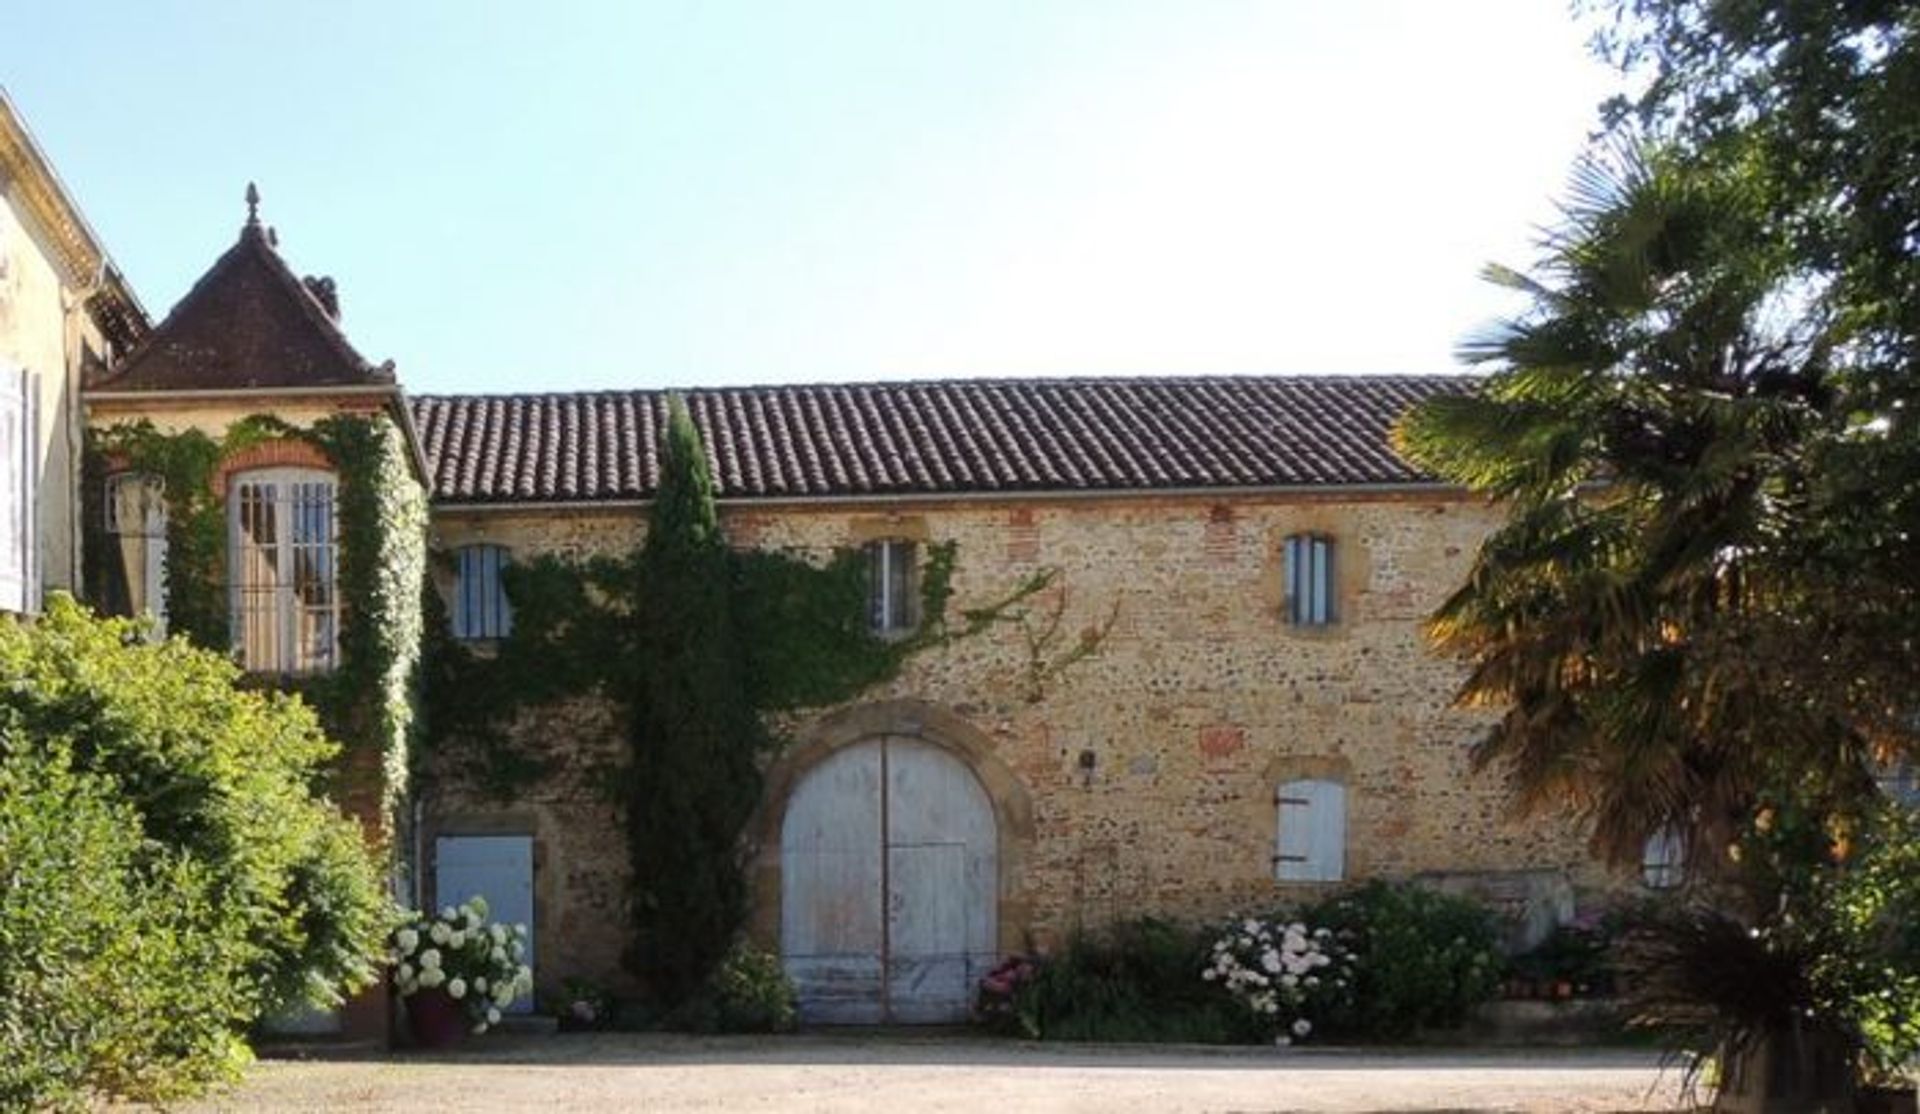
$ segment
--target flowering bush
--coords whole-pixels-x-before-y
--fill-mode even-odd
[[[392,936],[396,986],[404,998],[423,990],[440,989],[463,1006],[475,1033],[482,1033],[501,1020],[501,1010],[532,987],[531,970],[524,964],[526,925],[486,924],[488,910],[485,901],[477,895],[458,907],[444,907],[436,918],[414,912]]]
[[[1038,970],[1035,961],[1025,956],[1016,955],[1003,960],[981,978],[976,999],[976,1015],[985,1025],[1005,1031],[1019,1031],[1017,999],[1022,989],[1036,977]]]
[[[1282,1045],[1309,1039],[1318,1020],[1337,1010],[1350,998],[1356,958],[1328,928],[1310,928],[1302,922],[1288,923],[1249,918],[1227,926],[1212,945],[1210,962],[1201,972],[1202,979],[1219,984],[1252,1014],[1257,1024]]]

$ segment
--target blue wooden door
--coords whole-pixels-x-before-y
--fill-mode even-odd
[[[536,954],[532,843],[531,836],[447,836],[436,839],[435,868],[436,908],[459,904],[476,895],[484,899],[489,909],[489,921],[507,924],[521,923],[527,925],[525,964],[534,968]],[[516,999],[505,1012],[528,1013],[534,1007],[531,993]]]

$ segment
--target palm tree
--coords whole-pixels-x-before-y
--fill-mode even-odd
[[[1855,976],[1877,961],[1871,947],[1835,949],[1848,924],[1821,922],[1805,904],[1837,892],[1833,874],[1879,809],[1875,764],[1914,751],[1915,594],[1910,550],[1865,544],[1860,539],[1901,533],[1877,517],[1872,494],[1890,422],[1863,405],[1848,320],[1815,270],[1794,260],[1764,177],[1739,157],[1692,161],[1670,151],[1615,146],[1586,158],[1536,274],[1491,267],[1488,277],[1528,298],[1527,311],[1463,345],[1463,359],[1490,372],[1474,391],[1435,400],[1411,412],[1395,431],[1397,446],[1417,464],[1502,504],[1507,516],[1427,626],[1434,643],[1467,664],[1460,702],[1505,710],[1475,751],[1476,765],[1505,775],[1521,811],[1571,810],[1590,823],[1594,852],[1615,864],[1635,864],[1656,832],[1679,837],[1695,881],[1712,888],[1712,900],[1681,908],[1641,942],[1654,1021],[1716,1018],[1713,1041],[1736,1062],[1792,1029],[1793,1045],[1840,1057],[1874,1043],[1849,1002]],[[1802,836],[1789,855],[1768,827],[1786,814]],[[1861,924],[1887,922],[1884,901],[1862,914]],[[1797,918],[1821,931],[1774,932]],[[1822,1015],[1802,1042],[1808,1011]]]
[[[1395,431],[1401,451],[1435,473],[1503,503],[1507,521],[1487,540],[1467,580],[1432,616],[1428,630],[1438,646],[1470,663],[1461,701],[1508,710],[1475,753],[1479,765],[1502,769],[1524,809],[1572,807],[1592,822],[1595,851],[1617,863],[1636,861],[1650,834],[1672,830],[1700,851],[1691,861],[1709,872],[1764,788],[1788,779],[1837,810],[1869,798],[1873,746],[1893,742],[1886,717],[1867,716],[1861,694],[1825,683],[1857,664],[1819,653],[1807,640],[1841,633],[1830,605],[1834,573],[1807,551],[1821,448],[1836,430],[1837,352],[1842,338],[1774,240],[1763,183],[1741,173],[1710,173],[1658,152],[1617,147],[1582,162],[1562,228],[1550,234],[1537,276],[1494,266],[1488,277],[1531,298],[1530,310],[1463,345],[1463,359],[1492,370],[1477,392],[1442,398],[1412,412]]]

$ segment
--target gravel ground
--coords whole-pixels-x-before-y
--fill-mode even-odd
[[[1498,1052],[1289,1050],[1040,1045],[965,1037],[813,1035],[781,1038],[694,1038],[657,1035],[496,1036],[454,1053],[319,1060],[270,1059],[255,1066],[242,1087],[186,1111],[842,1111],[866,1114],[961,1111],[1083,1111],[1110,1114],[1219,1111],[1630,1111],[1676,1109],[1676,1078],[1650,1053],[1602,1050]]]

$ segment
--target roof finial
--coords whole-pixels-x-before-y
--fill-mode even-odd
[[[248,209],[247,226],[254,227],[259,225],[258,214],[258,208],[260,200],[260,194],[254,182],[250,181],[246,187],[245,199]]]

